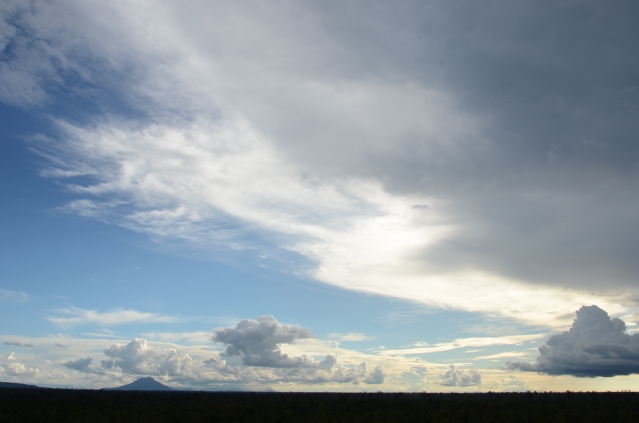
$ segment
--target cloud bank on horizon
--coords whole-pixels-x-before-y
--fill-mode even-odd
[[[74,370],[93,378],[92,382],[104,384],[130,376],[151,376],[167,378],[184,386],[206,388],[216,388],[234,386],[241,387],[256,383],[296,383],[304,385],[351,384],[380,385],[384,383],[387,373],[381,365],[370,366],[366,361],[356,361],[337,346],[336,342],[317,342],[311,345],[311,350],[319,348],[334,353],[325,355],[322,361],[314,360],[321,352],[291,356],[281,351],[283,344],[294,344],[299,340],[315,339],[308,329],[281,324],[272,316],[261,316],[256,320],[244,319],[235,326],[214,329],[209,341],[226,345],[222,351],[216,351],[209,348],[192,350],[193,357],[183,348],[163,348],[149,344],[146,339],[137,338],[127,343],[115,343],[101,351],[108,358],[100,361],[100,365],[91,367],[94,357],[84,357],[59,362],[59,365],[67,369]],[[25,373],[27,368],[12,355],[6,359],[5,373],[13,372],[17,375]],[[357,358],[367,357],[360,353]],[[203,360],[202,353],[209,357]],[[335,353],[341,357],[339,363]]]
[[[567,331],[550,336],[540,348],[536,362],[506,362],[508,369],[496,367],[480,369],[469,368],[473,363],[439,364],[414,357],[410,348],[392,351],[390,355],[383,351],[361,352],[340,347],[337,341],[316,339],[308,329],[298,326],[281,324],[272,316],[260,316],[257,320],[245,319],[232,326],[215,328],[201,344],[179,345],[163,342],[149,342],[141,337],[125,342],[106,340],[90,340],[58,336],[15,341],[4,343],[11,346],[30,347],[17,354],[12,352],[0,359],[0,375],[6,379],[35,383],[58,384],[68,381],[83,386],[106,387],[129,382],[137,377],[152,376],[174,386],[210,390],[246,389],[259,390],[274,386],[289,390],[329,389],[334,390],[365,390],[374,386],[392,391],[400,390],[441,391],[442,387],[464,391],[487,390],[531,390],[527,373],[534,372],[560,377],[565,376],[589,378],[639,374],[639,334],[627,335],[624,321],[611,317],[603,310],[593,305],[580,308],[572,325]],[[474,361],[527,356],[528,345],[522,343],[536,342],[539,337],[512,336],[497,338],[474,338],[456,340],[454,345],[431,346],[430,354],[443,351],[439,347],[468,349],[464,352]],[[483,356],[482,351],[467,347],[504,345],[520,350]],[[67,344],[61,352],[57,339],[64,339]],[[514,370],[521,370],[521,378],[513,374],[503,377]],[[588,384],[578,388],[588,390]],[[43,361],[42,356],[50,357]]]

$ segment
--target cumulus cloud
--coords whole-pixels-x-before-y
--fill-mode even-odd
[[[4,341],[5,345],[8,345],[17,346],[30,348],[28,347],[34,347],[34,345],[32,344],[26,343],[22,343],[18,341]]]
[[[124,373],[150,375],[168,375],[173,376],[184,375],[189,369],[193,362],[193,360],[188,354],[182,353],[173,348],[165,349],[161,349],[150,347],[145,339],[137,338],[126,344],[122,344],[116,343],[104,351],[104,354],[113,359],[111,360],[103,360],[101,363],[103,368],[110,370],[118,368]]]
[[[28,367],[18,361],[13,352],[11,352],[6,355],[5,356],[3,361],[0,366],[4,373],[10,376],[31,376],[36,375],[39,371],[39,369],[35,367]]]
[[[511,370],[518,369],[524,371],[531,371],[553,375],[570,375],[578,377],[593,377],[602,376],[606,377],[639,373],[639,332],[632,335],[627,335],[625,322],[618,318],[610,318],[607,312],[595,305],[581,307],[576,313],[576,317],[570,329],[559,334],[553,335],[539,349],[539,354],[535,363],[515,362],[506,363]]]
[[[0,288],[0,302],[7,302],[22,303],[27,301],[30,297],[27,293],[21,292],[12,291]]]
[[[364,378],[364,382],[368,384],[383,384],[385,379],[385,373],[381,366],[377,366]]]
[[[18,362],[13,361],[9,361],[2,364],[5,373],[12,376],[16,376],[24,374],[27,370],[26,366]]]
[[[173,323],[179,320],[175,316],[166,316],[154,313],[142,312],[130,309],[116,309],[105,312],[100,312],[96,310],[87,310],[74,307],[56,309],[55,311],[62,316],[48,317],[49,321],[57,325],[66,327],[84,324],[92,323],[105,326],[135,323]]]
[[[446,386],[475,386],[481,384],[481,375],[479,371],[473,370],[461,370],[457,369],[455,365],[451,365],[448,371],[441,376],[440,384]]]
[[[80,358],[76,360],[69,361],[63,364],[66,368],[83,372],[89,372],[93,371],[88,367],[92,362],[92,358],[89,357],[85,358]]]
[[[252,366],[283,368],[314,368],[331,369],[337,362],[336,358],[328,354],[323,361],[317,362],[311,357],[305,355],[298,357],[291,357],[281,352],[280,345],[286,343],[290,344],[300,339],[310,338],[314,335],[307,329],[294,326],[281,325],[274,317],[270,316],[261,316],[256,320],[245,319],[239,322],[235,327],[219,328],[214,330],[213,341],[225,344],[224,356],[240,356],[245,365]]]
[[[177,386],[204,389],[261,390],[267,384],[277,384],[284,390],[316,390],[323,386],[330,390],[350,383],[355,390],[380,389],[384,389],[396,383],[395,376],[402,371],[414,368],[420,359],[392,357],[383,357],[359,351],[340,348],[337,342],[307,337],[311,334],[306,328],[276,323],[280,330],[270,337],[287,341],[277,345],[278,355],[272,348],[266,356],[271,360],[270,364],[284,365],[289,367],[270,367],[245,364],[242,355],[224,355],[225,351],[212,343],[210,331],[207,344],[201,341],[199,333],[162,334],[157,338],[188,340],[190,335],[197,334],[196,342],[178,346],[166,340],[150,341],[135,339],[125,342],[118,342],[107,339],[56,337],[21,339],[21,343],[30,342],[42,349],[45,355],[25,355],[23,360],[18,360],[16,354],[10,353],[0,359],[0,373],[13,377],[18,374],[32,376],[42,369],[37,379],[33,379],[32,383],[39,384],[95,388],[127,383],[131,377],[152,376]],[[253,335],[263,345],[274,348],[265,338],[264,333],[258,330]],[[47,356],[60,356],[62,352],[70,357],[59,360],[43,360]],[[99,348],[105,356],[99,359],[93,355]],[[2,336],[1,342],[13,339]],[[65,345],[64,350],[57,345]],[[237,325],[227,329],[236,329]]]

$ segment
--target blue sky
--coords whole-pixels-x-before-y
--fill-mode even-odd
[[[171,386],[207,389],[374,391],[601,390],[636,389],[639,351],[636,328],[639,152],[637,148],[639,88],[634,3],[622,2],[604,6],[594,2],[497,2],[481,6],[472,2],[236,2],[90,2],[6,1],[0,8],[1,247],[0,286],[0,380],[91,389],[122,384],[150,375]]]

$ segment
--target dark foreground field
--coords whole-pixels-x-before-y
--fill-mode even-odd
[[[464,394],[381,394],[239,393],[183,392],[140,392],[39,389],[0,389],[0,422],[109,422],[316,422],[582,422],[639,422],[639,393],[508,393]]]

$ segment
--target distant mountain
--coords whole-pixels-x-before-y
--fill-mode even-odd
[[[141,378],[129,384],[118,387],[112,388],[103,388],[106,390],[124,390],[147,391],[170,391],[174,389],[162,384],[163,383],[158,382],[151,377],[144,377],[146,378]]]
[[[35,388],[39,389],[40,387],[33,385],[24,384],[18,383],[4,382],[0,382],[0,388],[29,388],[33,389]]]

